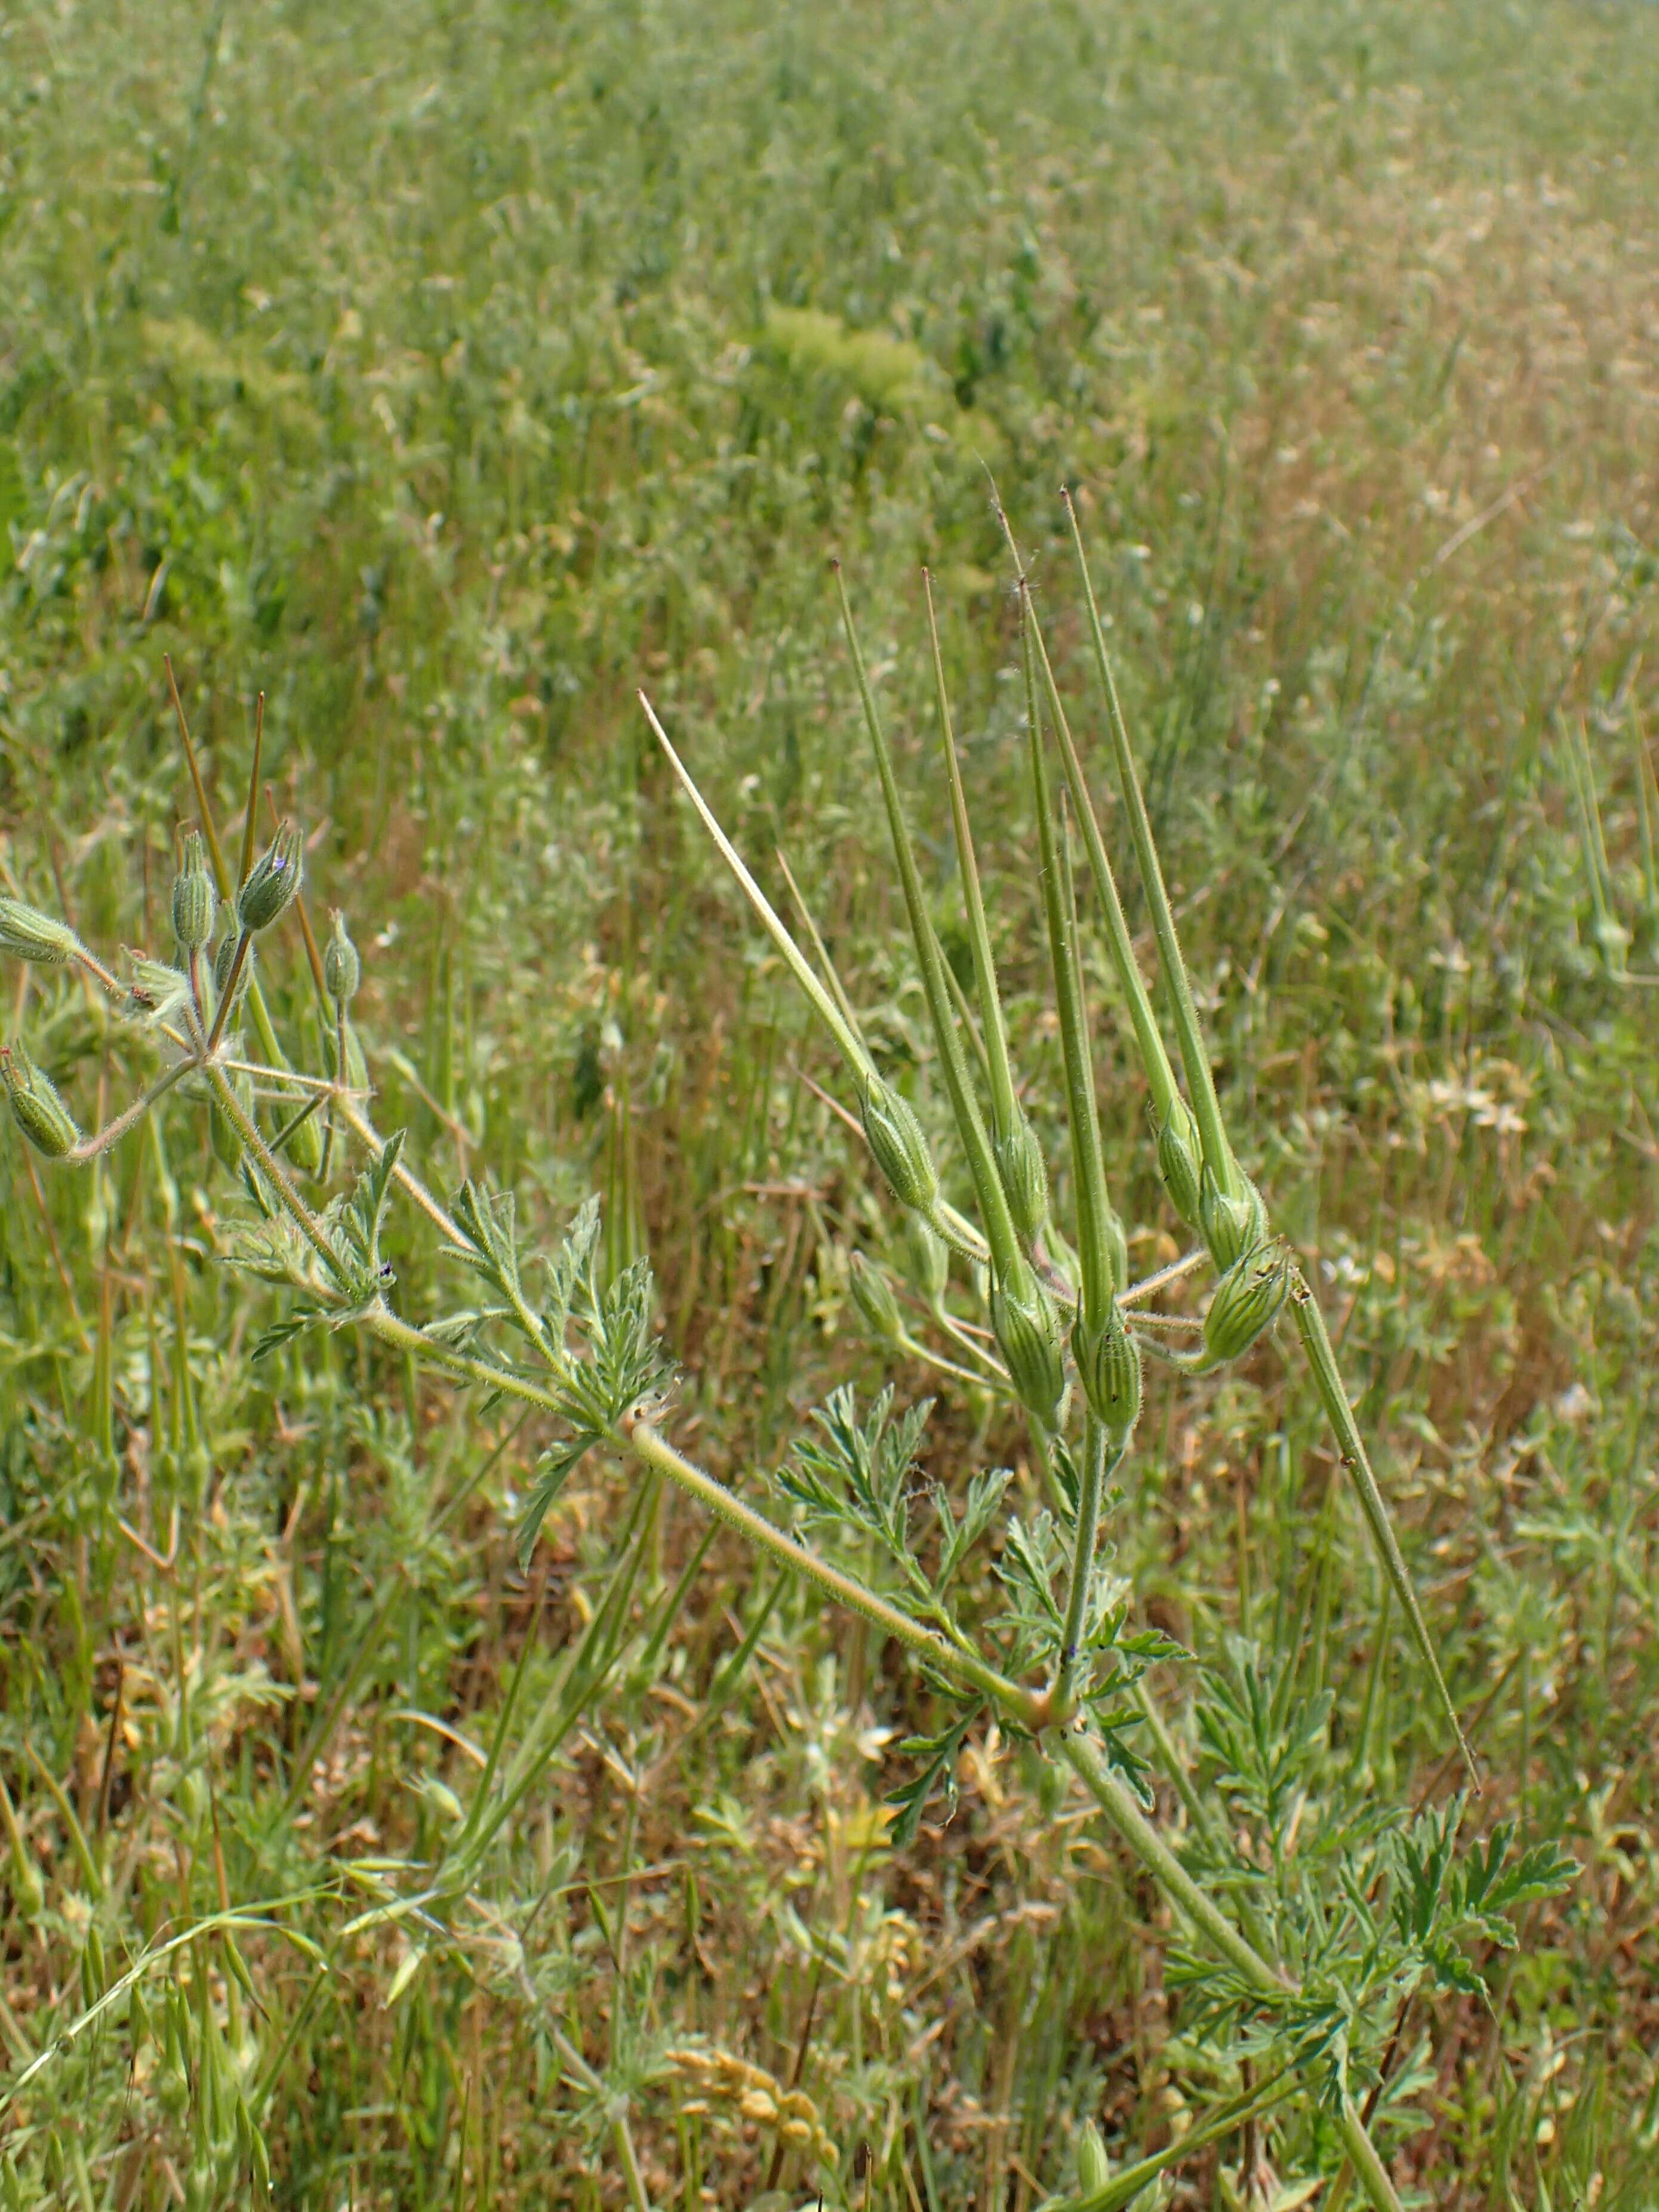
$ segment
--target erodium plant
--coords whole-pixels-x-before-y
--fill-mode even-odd
[[[1373,2132],[1395,2118],[1390,2062],[1417,1991],[1481,1986],[1465,1945],[1513,1943],[1512,1911],[1564,1886],[1571,1866],[1549,1845],[1512,1856],[1504,1830],[1459,1856],[1463,1796],[1409,1818],[1338,1786],[1326,1748],[1329,1698],[1299,1695],[1291,1668],[1241,1642],[1201,1674],[1196,1715],[1208,1774],[1202,1791],[1188,1774],[1146,1678],[1179,1647],[1134,1620],[1134,1593],[1112,1569],[1107,1532],[1140,1412],[1147,1357],[1200,1376],[1238,1361],[1288,1315],[1455,1757],[1469,1757],[1311,1287],[1241,1164],[1223,1119],[1073,516],[1072,527],[1107,732],[1179,1054],[1182,1088],[1136,959],[1081,755],[1017,557],[1026,733],[1048,959],[1063,1063],[1067,1156],[1054,1183],[1013,1069],[931,599],[927,615],[942,774],[956,840],[976,1004],[957,984],[935,936],[890,748],[837,571],[852,674],[884,799],[956,1148],[937,1158],[926,1119],[883,1072],[809,915],[797,940],[729,842],[643,694],[644,711],[691,804],[845,1062],[858,1126],[902,1218],[907,1305],[878,1264],[855,1261],[852,1295],[874,1338],[1024,1413],[1040,1495],[1001,1468],[975,1468],[921,1496],[914,1462],[928,1412],[835,1393],[777,1477],[781,1517],[772,1517],[679,1453],[669,1438],[674,1369],[656,1333],[648,1264],[605,1265],[597,1204],[586,1206],[550,1256],[526,1250],[511,1194],[477,1177],[441,1199],[372,1118],[371,1062],[349,1018],[362,963],[340,913],[320,950],[303,902],[304,840],[288,823],[257,853],[258,732],[238,865],[226,864],[174,691],[198,822],[180,843],[171,957],[105,964],[66,924],[15,899],[0,900],[0,949],[36,966],[81,971],[152,1048],[154,1075],[133,1103],[88,1135],[19,1039],[3,1060],[9,1111],[27,1143],[61,1167],[88,1164],[172,1095],[204,1109],[246,1194],[232,1264],[287,1289],[288,1305],[253,1354],[312,1329],[358,1328],[422,1369],[556,1423],[517,1534],[527,1559],[551,1504],[584,1455],[605,1449],[637,1470],[631,1529],[646,1488],[665,1477],[774,1561],[902,1646],[938,1696],[938,1728],[905,1741],[891,1834],[905,1844],[935,1793],[950,1798],[963,1741],[990,1722],[1067,1768],[1178,1917],[1168,1972],[1182,1988],[1182,2030],[1211,2046],[1225,2087],[1176,2146],[1113,2174],[1097,2138],[1085,2140],[1075,2208],[1127,2205],[1175,2160],[1302,2100],[1344,2163],[1332,2202],[1358,2186],[1384,2212],[1398,2203]],[[415,1917],[430,1931],[467,1896],[490,1850],[615,1661],[632,1583],[622,1574],[588,1627],[560,1689],[509,1752],[512,1692],[475,1787],[435,1864],[376,1863],[362,1926]],[[1157,1169],[1193,1249],[1148,1281],[1129,1280],[1125,1233],[1106,1182],[1073,851],[1078,838],[1151,1100]],[[272,1032],[258,970],[289,917],[301,924],[325,1048],[321,1068],[293,1066]],[[392,1255],[394,1203],[418,1207],[470,1290],[452,1310],[419,1320],[399,1310]],[[623,2109],[590,2077],[632,2201],[647,2201]],[[1158,1294],[1205,1269],[1215,1279],[1200,1326],[1158,1310]],[[252,2125],[231,2099],[203,2158],[231,2160]],[[1161,1827],[1148,1778],[1158,1767],[1182,1802],[1184,1827]],[[975,1551],[994,1559],[992,1612],[964,1568]],[[141,1962],[59,2044],[143,1982]]]

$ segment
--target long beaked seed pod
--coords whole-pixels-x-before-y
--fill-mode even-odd
[[[1142,1398],[1142,1360],[1139,1347],[1124,1324],[1115,1298],[1103,1328],[1091,1329],[1080,1313],[1073,1326],[1071,1340],[1073,1356],[1088,1405],[1116,1448],[1121,1448],[1138,1420]]]
[[[35,964],[62,966],[74,959],[82,950],[78,938],[68,925],[15,898],[0,895],[0,951]]]
[[[1157,1159],[1161,1180],[1177,1215],[1187,1226],[1196,1229],[1200,1227],[1201,1198],[1198,1134],[1195,1122],[1185,1102],[1177,1096],[1172,1099],[1169,1111],[1156,1126]]]
[[[1205,1317],[1204,1339],[1207,1363],[1217,1365],[1239,1358],[1275,1321],[1287,1299],[1290,1279],[1290,1255],[1282,1241],[1262,1242],[1239,1259],[1221,1279]]]
[[[323,956],[323,975],[325,991],[337,1006],[349,1005],[357,992],[361,981],[361,962],[357,951],[347,933],[343,914],[339,909],[331,911],[331,933]]]
[[[47,1158],[62,1158],[81,1141],[81,1132],[50,1079],[32,1060],[20,1042],[7,1048],[0,1049],[0,1070],[13,1118],[27,1140]]]
[[[1020,1400],[1044,1426],[1053,1428],[1065,1390],[1065,1371],[1060,1326],[1053,1301],[1039,1278],[1027,1267],[1020,1278],[1005,1277],[993,1279],[989,1304],[994,1332],[1011,1380]]]
[[[1251,1179],[1238,1171],[1240,1194],[1235,1199],[1220,1191],[1206,1162],[1201,1176],[1200,1199],[1200,1226],[1216,1266],[1224,1274],[1265,1239],[1267,1225],[1266,1206]]]
[[[931,1216],[939,1200],[938,1176],[919,1120],[907,1101],[880,1078],[872,1078],[863,1085],[860,1099],[860,1118],[870,1151],[895,1196],[906,1206]]]
[[[197,954],[207,945],[212,934],[216,903],[213,882],[208,868],[204,842],[199,833],[192,831],[185,838],[180,868],[172,888],[172,914],[175,938],[185,954]]]
[[[303,878],[303,838],[292,822],[284,822],[241,887],[237,903],[241,927],[251,932],[258,933],[275,924],[299,893]]]
[[[993,1141],[993,1154],[1018,1236],[1028,1249],[1034,1243],[1048,1220],[1049,1209],[1048,1176],[1041,1144],[1029,1122],[1022,1115],[1005,1135]]]
[[[912,1212],[905,1219],[905,1271],[910,1281],[932,1309],[943,1298],[949,1279],[949,1247],[923,1215]]]
[[[877,1343],[896,1346],[902,1336],[902,1327],[895,1296],[885,1274],[856,1250],[852,1255],[849,1272],[849,1289],[852,1301],[868,1333]]]

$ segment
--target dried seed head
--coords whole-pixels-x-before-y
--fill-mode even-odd
[[[949,1281],[949,1247],[923,1215],[911,1212],[905,1218],[905,1263],[908,1278],[931,1308],[942,1298]]]
[[[1267,1232],[1267,1208],[1259,1191],[1249,1177],[1240,1175],[1241,1197],[1231,1200],[1219,1191],[1206,1164],[1201,1176],[1199,1223],[1217,1268],[1224,1273],[1263,1241]]]
[[[334,908],[331,917],[332,931],[323,957],[324,988],[337,1006],[348,1005],[356,995],[361,981],[361,963],[356,948],[347,933],[342,912]]]
[[[920,1122],[907,1101],[878,1077],[866,1079],[860,1100],[861,1121],[872,1157],[896,1197],[904,1205],[927,1216],[933,1212],[939,1200],[938,1178]]]
[[[856,1251],[852,1255],[849,1274],[849,1288],[853,1303],[870,1334],[878,1344],[896,1345],[903,1335],[901,1320],[892,1288],[884,1273]]]
[[[299,893],[303,876],[303,842],[298,829],[287,820],[279,828],[272,843],[257,862],[241,888],[238,901],[239,919],[244,929],[258,933],[274,925]]]
[[[1157,1130],[1157,1148],[1159,1173],[1171,1202],[1182,1221],[1190,1227],[1198,1228],[1200,1219],[1200,1191],[1198,1135],[1193,1116],[1183,1101],[1176,1096]]]
[[[1138,1420],[1142,1395],[1142,1362],[1139,1349],[1126,1328],[1115,1298],[1103,1328],[1091,1329],[1080,1313],[1072,1332],[1072,1348],[1088,1406],[1110,1437],[1121,1442],[1127,1437]]]
[[[180,870],[174,880],[171,902],[174,934],[185,954],[198,953],[208,944],[212,933],[216,903],[213,882],[208,870],[201,834],[191,831],[185,839]]]
[[[1077,2170],[1079,2193],[1086,2198],[1105,2190],[1111,2178],[1110,2164],[1100,2131],[1093,2121],[1085,2124],[1079,2138],[1077,2154]]]
[[[64,923],[19,900],[0,895],[0,951],[23,960],[40,964],[64,966],[82,950],[75,933]]]
[[[1039,1139],[1023,1115],[1008,1133],[993,1145],[996,1167],[1018,1236],[1029,1248],[1042,1231],[1049,1214],[1049,1197],[1046,1166]]]
[[[1012,1385],[1021,1401],[1047,1427],[1054,1426],[1066,1385],[1060,1326],[1052,1299],[1038,1277],[1027,1267],[1018,1276],[993,1280],[989,1304],[993,1328]]]
[[[80,1142],[81,1133],[51,1080],[31,1060],[21,1043],[14,1043],[9,1048],[0,1048],[0,1071],[13,1118],[27,1140],[48,1158],[62,1158]]]
[[[1220,1280],[1205,1318],[1204,1341],[1208,1361],[1217,1364],[1238,1358],[1274,1322],[1286,1299],[1290,1278],[1290,1255],[1282,1241],[1262,1242],[1242,1257]]]

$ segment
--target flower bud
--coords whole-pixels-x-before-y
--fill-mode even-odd
[[[996,1167],[1018,1236],[1028,1248],[1041,1232],[1049,1212],[1049,1197],[1046,1166],[1040,1141],[1023,1115],[1007,1134],[995,1142],[993,1148]]]
[[[32,1061],[20,1042],[0,1051],[0,1073],[14,1120],[28,1142],[48,1158],[62,1158],[81,1141],[81,1132],[48,1077]]]
[[[912,1212],[905,1218],[906,1273],[909,1280],[932,1309],[943,1297],[949,1280],[949,1247],[923,1215]]]
[[[860,1117],[870,1150],[882,1174],[899,1202],[926,1215],[933,1213],[939,1199],[938,1178],[920,1122],[907,1101],[878,1077],[866,1081],[860,1097]]]
[[[876,1342],[892,1346],[899,1343],[903,1331],[893,1291],[884,1273],[856,1251],[852,1255],[849,1273],[849,1287],[852,1301],[868,1333]]]
[[[1285,1303],[1289,1288],[1290,1262],[1287,1248],[1278,1240],[1261,1243],[1240,1259],[1220,1280],[1204,1320],[1204,1341],[1207,1363],[1216,1365],[1238,1358],[1273,1323]]]
[[[0,951],[34,963],[64,966],[82,950],[75,933],[65,924],[15,898],[0,895]]]
[[[1105,2190],[1111,2179],[1110,2165],[1100,2130],[1093,2121],[1085,2124],[1079,2139],[1077,2153],[1077,2170],[1079,2193],[1086,2198]]]
[[[1182,1100],[1176,1096],[1157,1130],[1157,1153],[1160,1176],[1171,1202],[1180,1218],[1189,1227],[1199,1227],[1200,1218],[1200,1191],[1197,1132],[1191,1113]]]
[[[1018,1275],[993,1280],[989,1304],[993,1329],[1009,1376],[1019,1400],[1047,1426],[1053,1428],[1066,1385],[1060,1327],[1053,1302],[1039,1278],[1028,1267],[1022,1267]]]
[[[239,893],[238,913],[242,927],[251,932],[261,932],[276,923],[299,893],[303,875],[303,841],[295,825],[284,821],[271,844],[253,867]]]
[[[1234,1200],[1221,1194],[1206,1163],[1202,1172],[1200,1206],[1200,1224],[1217,1268],[1225,1273],[1263,1241],[1267,1232],[1267,1211],[1260,1193],[1249,1177],[1240,1175],[1241,1195]]]
[[[172,902],[173,929],[179,945],[187,955],[199,952],[211,938],[216,903],[212,879],[207,869],[203,840],[199,833],[192,832],[185,838],[181,868],[173,883]]]
[[[322,957],[325,988],[330,998],[339,1006],[348,1005],[356,994],[361,980],[361,962],[356,948],[346,932],[343,914],[337,908],[332,913],[332,933]]]
[[[1088,1405],[1110,1437],[1126,1439],[1138,1421],[1142,1394],[1142,1364],[1140,1351],[1127,1328],[1115,1298],[1103,1328],[1091,1329],[1080,1311],[1072,1330],[1072,1349]]]

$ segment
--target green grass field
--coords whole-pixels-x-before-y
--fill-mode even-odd
[[[647,690],[692,773],[781,909],[781,852],[859,1011],[864,1036],[945,1154],[951,1127],[829,562],[840,556],[915,834],[933,929],[969,989],[974,954],[937,771],[921,568],[932,578],[1024,1109],[1071,1214],[1063,1036],[1051,1008],[1019,614],[991,492],[1006,506],[1150,975],[1154,917],[1135,880],[1060,489],[1074,489],[1224,1112],[1339,1350],[1484,1792],[1462,1826],[1559,1848],[1571,1885],[1480,1927],[1456,1976],[1358,1986],[1389,1822],[1455,1802],[1448,1730],[1346,1481],[1288,1325],[1217,1376],[1150,1368],[1108,1523],[1126,1633],[1176,1642],[1133,1718],[1158,1832],[1228,1901],[1259,1886],[1401,2201],[1462,2212],[1659,2208],[1659,13],[1638,0],[18,0],[0,20],[0,892],[68,918],[88,945],[170,957],[176,836],[200,811],[179,747],[167,655],[233,860],[263,694],[263,775],[307,841],[309,919],[343,908],[363,961],[353,1019],[386,1130],[446,1195],[486,1171],[552,1252],[584,1200],[602,1205],[605,1283],[647,1254],[678,1381],[664,1428],[780,1526],[811,1532],[796,1480],[815,1407],[934,1400],[918,1474],[961,1497],[988,1468],[1036,1515],[1045,1471],[1027,1426],[994,1391],[872,1340],[853,1256],[905,1267],[899,1210],[861,1155],[857,1100],[677,787],[634,695]],[[226,1265],[259,1181],[187,1085],[78,1173],[0,1133],[0,2203],[1034,2211],[1049,2200],[1286,2212],[1362,2203],[1346,2138],[1313,2077],[1251,2107],[1287,2050],[1199,1964],[1192,1932],[1043,1739],[981,1716],[950,1746],[913,1839],[884,1817],[948,1717],[939,1682],[606,1444],[570,1474],[532,1549],[516,1531],[554,1426],[535,1406],[417,1368],[407,1347],[350,1326],[262,1343],[295,1296]],[[159,1064],[75,969],[0,963],[5,1036],[94,1130]],[[1184,1250],[1147,1142],[1147,1086],[1081,878],[1106,1170],[1132,1273]],[[288,1056],[303,1071],[337,1053],[291,912],[262,948],[258,981]],[[472,1298],[430,1218],[391,1219],[396,1311],[420,1324]],[[891,1595],[873,1540],[836,1538],[836,1557]],[[976,1625],[1009,1550],[963,1570]],[[1098,2179],[1172,2153],[1131,2201]]]

